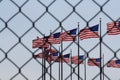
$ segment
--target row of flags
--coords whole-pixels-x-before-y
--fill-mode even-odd
[[[65,63],[63,62],[67,63],[76,64],[76,65],[79,64],[84,64],[85,58],[86,58],[85,55],[73,56],[71,57],[70,55],[72,54],[70,53],[64,55],[60,55],[59,52],[53,49],[48,49],[50,50],[46,50],[45,54],[44,52],[38,53],[40,54],[34,55],[35,60],[37,58],[43,58],[49,63],[52,61],[56,62],[60,62]],[[102,58],[89,58],[87,63],[89,67],[90,66],[96,66],[100,67],[100,63]],[[120,68],[120,60],[111,60],[107,63],[107,67]],[[50,51],[52,54],[49,54]]]
[[[93,38],[100,38],[98,31],[99,27],[99,24],[98,24],[96,25],[95,25],[91,27],[87,27],[83,29],[82,29],[79,31],[77,29],[77,28],[63,32],[59,32],[52,34],[48,35],[50,36],[45,36],[41,38],[37,37],[37,39],[34,39],[32,42],[32,47],[35,48],[40,48],[45,49],[45,51],[40,53],[36,55],[34,55],[34,58],[43,58],[48,62],[50,63],[51,61],[58,62],[63,62],[70,63],[71,61],[71,64],[84,64],[85,58],[85,56],[83,55],[78,56],[74,56],[70,57],[70,55],[71,53],[63,55],[59,54],[59,52],[55,51],[57,50],[52,49],[51,50],[49,46],[52,44],[59,44],[63,41],[76,41],[76,37],[79,37],[81,40]],[[107,23],[107,34],[110,35],[115,35],[120,34],[120,21],[115,21],[117,22],[111,22]],[[88,65],[91,66],[96,66],[100,67],[101,65],[101,58],[92,58],[88,59]],[[120,60],[111,60],[107,63],[107,67],[109,67],[120,68]],[[78,34],[76,34],[77,32],[77,30],[78,32]],[[50,54],[51,53],[53,54]]]
[[[49,44],[59,44],[63,41],[75,41],[77,36],[76,32],[77,34],[77,28],[63,32],[58,32],[53,34],[49,36],[45,36],[42,38],[37,37],[37,39],[33,40],[32,45],[33,48],[44,48],[49,47]],[[78,36],[79,36],[81,40],[92,38],[99,38],[98,30],[99,28],[99,24],[98,24],[96,25],[95,25],[91,27],[87,27],[79,31]],[[111,22],[107,23],[107,34],[110,35],[115,35],[120,34],[120,21],[115,21],[117,22]]]

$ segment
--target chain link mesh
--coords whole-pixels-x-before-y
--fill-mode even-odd
[[[48,63],[46,67],[45,66],[46,71],[43,75],[42,72],[42,66],[45,67],[42,63],[41,59],[34,59],[32,55],[36,54],[42,50],[36,49],[32,49],[32,40],[38,35],[42,37],[51,33],[43,26],[47,26],[48,30],[52,29],[51,34],[63,30],[61,31],[66,31],[74,27],[66,27],[69,26],[75,26],[77,22],[80,22],[80,29],[81,29],[92,24],[96,22],[99,23],[99,18],[103,18],[102,19],[104,23],[102,25],[106,26],[106,22],[104,22],[105,20],[109,22],[110,21],[114,21],[119,20],[116,10],[111,8],[114,15],[115,16],[112,15],[110,11],[111,11],[108,5],[112,4],[115,1],[109,0],[90,0],[92,1],[84,0],[75,0],[77,1],[69,0],[21,0],[23,1],[15,0],[0,0],[0,46],[0,75],[0,80],[41,80],[44,75],[46,74],[47,78],[45,79],[48,80],[51,75],[52,79],[53,80],[58,80],[59,75],[56,78],[56,74],[59,73],[58,68],[58,64],[54,62],[51,65],[53,66],[52,70],[52,74],[49,72],[50,66]],[[86,59],[86,60],[90,58],[91,53],[99,53],[99,44],[100,44],[99,40],[91,40],[94,42],[87,45],[86,41],[80,42],[80,45],[76,42],[71,42],[69,43],[64,45],[64,41],[63,44],[63,49],[61,52],[66,53],[68,49],[72,46],[74,46],[73,50],[74,49],[76,49],[78,45],[79,45],[80,50],[88,55]],[[103,48],[102,48],[104,51],[104,47],[107,50],[106,55],[110,55],[110,58],[108,58],[102,68],[102,69],[106,70],[107,61],[114,59],[114,58],[119,59],[119,54],[118,54],[120,50],[119,45],[116,47],[118,48],[112,47],[117,45],[113,43],[109,44],[110,41],[106,42],[107,34],[106,30],[105,32],[106,27],[102,27],[103,32],[102,33],[102,40],[103,38],[102,44]],[[73,80],[76,80],[78,76],[80,80],[84,80],[84,69],[81,65],[80,68],[80,76],[77,72],[78,65],[74,66],[72,66],[68,63],[64,63],[66,66],[63,65],[64,69],[63,70],[63,75],[64,79],[62,80],[70,80],[71,75],[73,75]],[[94,75],[90,74],[95,72],[90,69],[95,69],[91,68],[88,70],[92,72],[87,72],[87,76],[91,76],[86,78],[88,79],[86,80],[99,80],[100,73],[99,71],[99,67],[94,70],[96,70]],[[105,80],[115,80],[112,73],[110,75],[107,71],[101,74],[104,74]],[[52,48],[57,49],[56,46],[53,45]],[[72,73],[70,72],[70,68],[72,68]],[[88,45],[92,45],[90,49]],[[108,52],[110,53],[112,54],[108,54]],[[116,41],[119,40],[118,38]],[[111,40],[114,38],[110,39]],[[84,45],[86,46],[81,46]]]

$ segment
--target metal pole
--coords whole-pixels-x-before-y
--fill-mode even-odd
[[[85,70],[84,75],[85,80],[86,80],[86,59],[87,57],[85,53],[84,57],[85,61],[84,59],[84,72]]]
[[[59,80],[60,80],[60,67],[61,57],[60,59],[61,54],[59,53]],[[60,52],[60,46],[59,48],[59,52]]]
[[[63,57],[62,59],[63,51],[63,40],[61,43],[61,52],[60,56],[61,60],[61,80],[63,80],[63,61],[62,63]],[[63,27],[61,27],[61,33],[63,31]]]
[[[43,60],[44,56],[44,53],[42,48],[42,73],[43,77],[42,75],[42,80],[44,80],[44,74],[43,76],[44,72],[44,58]]]
[[[104,53],[103,55],[103,80],[104,80]]]
[[[102,46],[101,41],[102,43],[101,32],[101,17],[100,20],[100,39],[99,37],[100,41],[100,80],[102,80]]]
[[[79,66],[80,68],[79,61],[79,52],[80,54],[79,45],[79,33],[80,35],[79,30],[79,21],[78,24],[78,80],[79,80],[79,78],[80,72],[79,74],[80,69]]]
[[[72,80],[72,50],[70,50],[71,56],[71,66],[70,71],[71,69],[71,80]]]
[[[51,48],[51,42],[50,44],[50,53],[49,51],[50,55],[50,80],[52,80],[52,76],[51,78],[52,74],[52,67],[51,62],[52,60],[51,55],[52,57]],[[50,31],[50,37],[51,35],[51,29]]]
[[[46,64],[45,60],[46,56],[46,50],[44,48],[44,80],[46,80]]]

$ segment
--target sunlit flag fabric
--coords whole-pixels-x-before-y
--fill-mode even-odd
[[[49,46],[49,44],[48,43],[44,43],[42,44],[38,44],[37,47],[40,48],[48,48]]]
[[[44,57],[44,58],[49,64],[52,60],[52,59],[50,55],[46,54]]]
[[[44,49],[44,50],[43,54],[44,52],[43,57],[49,64],[52,60],[51,54],[55,54],[52,52],[56,51],[53,49],[48,48]]]
[[[98,24],[94,26],[88,28],[88,27],[84,29],[80,30],[80,34],[79,35],[81,40],[91,38],[98,38],[99,37],[98,32],[99,24]]]
[[[69,32],[65,31],[67,32],[62,32],[60,35],[60,40],[63,41],[63,40],[68,34],[67,33]]]
[[[37,43],[33,43],[32,49],[33,48],[48,48],[49,46],[49,44],[47,43],[39,43],[41,44]]]
[[[111,60],[107,63],[107,67],[120,68],[120,60]]]
[[[63,62],[69,63],[70,61],[70,54],[65,54],[64,56],[63,54],[62,61]]]
[[[37,43],[41,43],[45,40],[43,38],[39,38],[37,35],[37,39],[33,40],[33,42]]]
[[[115,35],[120,34],[120,21],[115,21],[117,22],[111,22],[107,23],[107,31],[108,35]]]
[[[92,58],[88,59],[88,65],[91,66],[100,66],[101,58]]]
[[[45,41],[45,43],[49,43],[53,42],[53,36],[44,36],[43,38]]]
[[[56,49],[46,48],[46,52],[49,52],[53,54],[58,51]]]
[[[53,49],[46,48],[48,49],[44,49],[44,52],[41,52],[36,55],[32,56],[35,58],[43,58],[49,55],[49,51],[50,52],[53,54],[52,52],[56,51]]]
[[[83,64],[83,62],[85,58],[85,56],[84,55],[80,55],[78,59],[78,56],[74,56],[71,58],[72,64]]]
[[[40,46],[38,45],[43,45],[44,41],[44,39],[42,38],[37,37],[37,39],[33,40],[32,43],[32,48],[38,48]]]
[[[59,52],[56,52],[52,54],[52,60],[56,62],[57,62],[57,60],[59,56]]]
[[[53,35],[47,36],[44,37],[45,41],[51,44],[60,44],[61,41],[59,37],[60,36],[60,32],[54,34]]]
[[[59,38],[61,33],[60,32],[53,34],[53,36],[54,40],[53,40],[52,44],[60,44],[61,40],[60,38]]]
[[[63,33],[67,33],[66,34],[62,39],[64,41],[75,41],[76,37],[77,28],[70,30]]]

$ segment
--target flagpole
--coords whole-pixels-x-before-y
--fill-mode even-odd
[[[42,73],[43,77],[42,75],[42,80],[44,80],[44,76],[43,78],[44,74],[43,76],[44,72],[44,58],[43,60],[44,56],[44,53],[42,48]]]
[[[44,68],[44,80],[46,80],[46,61],[45,63],[46,55],[46,50],[47,49],[43,48],[44,60],[43,58]],[[45,33],[44,36],[45,38]],[[46,44],[46,39],[45,42]],[[48,42],[48,39],[47,40]]]
[[[45,50],[46,49],[42,48],[43,56],[42,60],[43,64],[42,62],[43,66],[43,80],[45,80],[45,73],[46,75],[45,70]],[[45,38],[45,33],[44,36]],[[45,42],[46,44],[46,41]]]
[[[60,46],[59,49],[59,80],[60,80],[60,62],[61,60],[60,55],[61,57],[60,50]]]
[[[45,63],[46,55],[46,51],[44,47],[44,80],[46,80],[46,61]]]
[[[103,55],[103,80],[104,80],[104,53]]]
[[[71,69],[70,67],[71,71],[71,80],[72,80],[72,50],[70,48],[71,58]]]
[[[51,59],[52,59],[51,56],[52,56],[51,51],[51,42],[50,44],[50,53],[49,51],[50,55],[50,80],[52,80],[52,76],[51,78],[52,74],[52,70]],[[51,35],[51,29],[50,31],[50,37]]]
[[[63,61],[62,63],[63,57],[62,58],[63,52],[63,40],[61,43],[61,56],[60,54],[61,62],[61,80],[63,80]],[[61,33],[63,31],[63,27],[61,27]]]
[[[79,52],[80,54],[79,45],[79,21],[78,23],[78,80],[79,80],[79,74],[80,76],[79,72],[80,68],[79,67]]]
[[[84,72],[85,70],[84,74],[85,72],[84,76],[85,80],[86,80],[86,58],[87,58],[85,53],[84,57],[85,61],[84,59]]]
[[[101,41],[102,43],[101,32],[101,17],[100,20],[100,39],[99,37],[100,41],[100,80],[102,80],[102,46]]]

